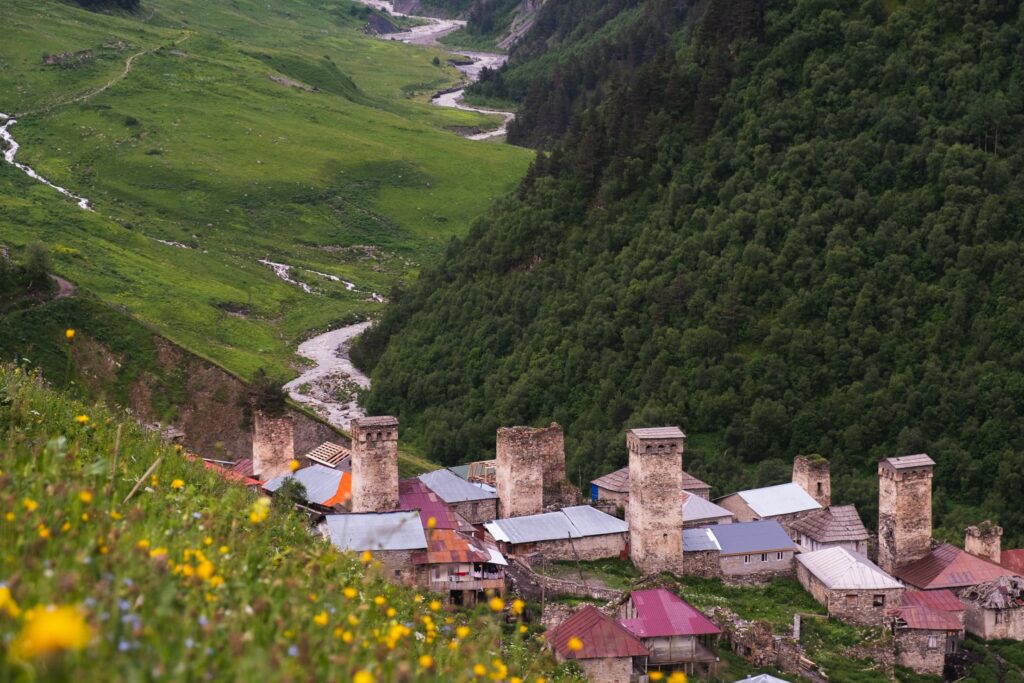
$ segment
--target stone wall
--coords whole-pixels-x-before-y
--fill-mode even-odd
[[[630,531],[630,552],[633,562],[642,572],[677,571],[682,560],[682,536],[683,524],[682,501],[683,438],[646,438],[639,436],[637,429],[627,432],[627,445],[629,452],[629,505],[626,516]]]
[[[502,518],[531,515],[541,513],[544,507],[544,479],[545,463],[548,457],[548,448],[559,439],[548,430],[525,427],[512,427],[498,429],[496,445],[496,486],[499,499],[498,515]]]
[[[792,482],[800,486],[823,507],[828,507],[831,503],[830,465],[828,460],[818,455],[807,456],[803,455],[798,455],[794,458],[792,474]]]
[[[254,475],[264,481],[268,481],[273,478],[290,472],[290,462],[295,456],[293,423],[291,417],[287,412],[280,416],[272,416],[261,411],[256,411],[253,417],[253,444],[252,451]]]
[[[1001,539],[1003,532],[1002,528],[987,521],[977,526],[971,526],[965,529],[965,543],[964,548],[967,553],[986,559],[997,564],[1001,562]]]
[[[737,522],[748,522],[760,519],[738,494],[733,494],[716,501],[716,504],[724,508],[730,512]]]
[[[796,561],[796,575],[802,586],[821,604],[827,609],[829,615],[847,623],[862,625],[881,625],[886,622],[886,609],[899,606],[904,588],[869,590],[833,590],[828,588],[803,565]],[[875,605],[876,598],[880,599],[881,604]]]
[[[976,602],[964,599],[966,609],[964,615],[964,622],[966,630],[973,635],[986,640],[999,639],[1007,639],[1024,641],[1024,608],[1015,608],[998,610],[984,608]]]
[[[465,501],[449,505],[452,509],[472,524],[480,524],[492,521],[497,518],[498,506],[498,499],[482,499],[484,500]]]
[[[548,598],[567,595],[603,601],[610,604],[619,602],[623,597],[623,592],[572,579],[550,577],[534,572],[526,558],[517,558],[511,561],[506,573],[518,593],[524,598],[539,601],[544,597]],[[575,611],[574,607],[569,611]]]
[[[931,551],[932,527],[932,467],[895,469],[883,461],[879,466],[879,534],[878,565],[887,573],[894,574],[898,569],[926,556]]]
[[[767,553],[769,559],[765,562],[761,562],[762,553],[753,553],[749,555],[749,563],[744,561],[745,555],[736,555],[722,556],[720,560],[723,578],[735,582],[753,583],[769,581],[775,578],[784,577],[794,577],[794,551],[784,551],[782,560],[777,559],[777,552]]]
[[[357,418],[353,420],[350,428],[352,436],[351,461],[352,473],[352,512],[379,512],[397,509],[399,504],[398,491],[398,468],[397,463],[398,421],[393,416]]]
[[[626,552],[628,536],[625,532],[620,534],[609,534],[573,539],[560,539],[529,544],[509,546],[510,554],[519,556],[531,554],[541,554],[546,561],[557,560],[593,560],[618,557]]]
[[[413,550],[377,550],[371,552],[375,560],[381,563],[384,576],[392,583],[409,586],[420,585],[425,587],[429,585],[426,574],[418,571],[416,566],[412,562]]]
[[[722,568],[719,551],[712,550],[704,551],[688,551],[684,549],[683,560],[680,573],[684,576],[694,576],[706,578],[720,578],[722,574]]]
[[[941,631],[931,631],[915,629],[898,629],[895,635],[896,663],[924,675],[942,676],[945,663],[945,649],[947,634]],[[930,647],[930,638],[934,638],[935,647]]]
[[[576,660],[584,672],[587,680],[591,683],[628,683],[631,679],[633,668],[632,658],[628,657],[616,658],[590,659]]]

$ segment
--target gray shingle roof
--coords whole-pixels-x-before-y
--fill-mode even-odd
[[[372,550],[409,550],[424,549],[428,546],[418,510],[398,512],[346,514],[340,515],[327,515],[326,520],[329,537],[333,545],[343,550],[357,551]]]
[[[345,473],[319,464],[315,464],[309,467],[301,469],[295,472],[273,478],[262,487],[269,492],[275,492],[282,486],[285,480],[294,478],[305,486],[307,502],[321,504],[335,497]]]
[[[864,590],[901,588],[902,584],[861,555],[851,552],[841,547],[835,547],[798,555],[797,560],[813,575],[827,587],[833,589]]]
[[[881,461],[894,469],[903,469],[927,466],[934,466],[936,463],[925,453],[913,455],[887,458]]]
[[[361,427],[374,427],[397,426],[398,422],[397,418],[390,416],[367,416],[353,419],[352,423],[356,423]]]
[[[791,529],[802,533],[811,539],[820,543],[836,543],[850,541],[868,541],[869,535],[860,518],[855,506],[850,505],[845,506],[833,506],[819,511],[811,512],[806,516],[794,521],[790,525]]]
[[[723,524],[706,527],[714,536],[720,547],[723,555],[758,553],[766,552],[795,550],[795,545],[784,529],[775,520],[763,520],[754,522]]]
[[[629,487],[629,468],[627,466],[591,481],[591,484],[597,485],[600,488],[611,491],[628,493]],[[710,491],[711,486],[686,472],[682,471],[682,488],[684,491],[689,490],[706,490]]]
[[[629,527],[624,521],[588,506],[577,506],[564,509],[560,511],[520,517],[500,519],[484,524],[485,528],[496,540],[516,544],[571,538],[577,538],[627,532]]]
[[[471,483],[461,478],[447,469],[440,469],[420,475],[419,479],[439,497],[447,503],[455,503],[473,500],[487,500],[497,498],[496,494]]]

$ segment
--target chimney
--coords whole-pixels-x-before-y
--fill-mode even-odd
[[[634,429],[627,432],[626,439],[629,452],[629,504],[627,514],[630,538],[630,554],[635,565],[645,574],[668,570],[677,571],[683,564],[683,536],[682,485],[683,457],[685,436],[679,427],[667,427]]]
[[[499,519],[536,514],[543,511],[544,497],[545,471],[554,468],[550,463],[553,442],[561,443],[561,428],[554,425],[557,430],[557,437],[551,433],[552,428],[538,429],[522,426],[498,429],[496,441],[496,487],[499,500]]]
[[[390,416],[377,416],[352,419],[350,430],[352,439],[351,460],[352,492],[352,512],[379,512],[395,510],[399,507],[397,450],[398,436],[398,420]]]
[[[278,418],[263,411],[256,410],[253,417],[252,455],[253,459],[253,474],[264,481],[290,472],[289,465],[294,456],[294,445],[293,424],[291,416],[286,412]]]
[[[926,453],[908,456],[888,458],[880,462],[878,467],[879,483],[879,534],[878,564],[887,573],[894,574],[901,568],[928,555],[931,551],[932,529],[932,483],[934,462]]]
[[[828,460],[820,455],[798,455],[794,458],[792,476],[792,482],[800,486],[823,507],[829,507],[831,500],[830,465]]]
[[[970,554],[990,561],[996,564],[1001,564],[1001,538],[1003,534],[1003,528],[986,521],[976,526],[970,526],[965,531],[965,551]]]

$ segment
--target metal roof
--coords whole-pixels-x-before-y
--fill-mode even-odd
[[[305,488],[307,501],[322,505],[338,497],[340,491],[343,487],[343,480],[350,474],[317,464],[301,469],[293,473],[277,476],[262,486],[268,492],[276,492],[288,478],[298,480]]]
[[[591,481],[590,483],[606,490],[624,493],[628,493],[629,489],[629,467],[627,466]],[[684,470],[682,473],[682,487],[683,491],[700,490],[710,491],[711,486],[688,473]]]
[[[964,629],[958,618],[952,613],[921,606],[912,606],[910,607],[903,607],[893,610],[891,614],[901,620],[903,628],[926,630],[951,631],[960,631]]]
[[[886,458],[881,462],[895,469],[904,469],[928,466],[935,466],[936,463],[926,453],[912,455]]]
[[[795,545],[783,528],[775,520],[762,520],[754,522],[723,524],[706,527],[714,536],[720,547],[723,555],[746,554],[779,551],[788,551],[795,550]]]
[[[629,595],[637,614],[635,618],[619,620],[621,624],[638,637],[643,638],[674,636],[692,636],[718,634],[722,631],[703,614],[678,596],[663,588],[634,591]]]
[[[735,683],[788,683],[787,681],[768,674],[757,674],[738,681]]]
[[[332,468],[337,468],[342,462],[346,458],[350,456],[350,449],[331,442],[324,442],[305,455],[305,458]]]
[[[452,564],[487,563],[491,561],[491,554],[483,547],[483,543],[452,529],[435,529],[427,531],[428,546],[426,552],[413,553],[413,564]]]
[[[950,612],[960,612],[965,610],[965,606],[953,592],[947,589],[926,591],[918,591],[908,590],[903,594],[901,602],[902,606],[909,607],[918,606]]]
[[[683,548],[684,552],[708,551],[721,551],[721,547],[709,527],[702,527],[698,528],[683,529]]]
[[[831,589],[866,590],[903,588],[901,584],[863,556],[853,553],[842,547],[834,547],[826,549],[798,555],[797,560],[813,575],[827,587]]]
[[[399,480],[399,509],[407,511],[418,510],[424,528],[429,528],[431,517],[434,521],[433,527],[439,529],[458,529],[462,527],[457,514],[436,494],[417,478]]]
[[[932,590],[942,588],[958,588],[972,586],[996,579],[1002,576],[1013,576],[1013,572],[989,561],[972,555],[950,544],[941,544],[921,559],[897,570],[894,575],[909,585],[922,590]]]
[[[787,483],[778,485],[743,491],[737,493],[758,517],[767,518],[810,510],[821,509],[821,505],[800,486],[794,483]]]
[[[802,533],[813,540],[822,543],[835,543],[847,541],[868,541],[869,535],[860,518],[855,506],[851,505],[844,506],[832,506],[819,511],[813,512],[792,522],[790,526],[792,530]]]
[[[1005,550],[1001,552],[1001,558],[1000,562],[1002,566],[1020,576],[1024,576],[1024,550]]]
[[[343,550],[358,551],[371,550],[419,550],[428,547],[419,514],[415,511],[401,511],[399,512],[366,513],[335,515],[325,516],[329,537],[333,545]]]
[[[675,426],[665,426],[667,427],[644,428],[638,428],[630,430],[633,435],[642,440],[650,439],[654,440],[675,439],[680,439],[685,438],[685,435],[679,427]]]
[[[621,658],[650,655],[648,649],[631,633],[611,618],[590,605],[586,605],[557,627],[546,632],[545,637],[558,653],[566,659],[588,659]],[[571,638],[578,638],[582,643],[582,650],[569,650],[568,643]]]
[[[445,502],[450,504],[474,500],[480,500],[497,499],[496,494],[485,490],[479,486],[472,484],[446,469],[441,469],[422,474],[418,478]]]
[[[516,544],[571,538],[577,538],[627,532],[629,527],[625,522],[588,506],[576,506],[559,511],[534,515],[494,520],[483,525],[495,540]]]
[[[448,468],[452,473],[461,478],[465,480],[468,480],[470,468],[469,464],[462,465],[452,466]]]
[[[683,518],[685,522],[708,521],[725,518],[732,519],[732,513],[728,510],[699,496],[684,492],[683,495]]]

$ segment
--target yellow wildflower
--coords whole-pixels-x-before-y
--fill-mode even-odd
[[[526,634],[528,631],[528,627],[525,625],[521,624],[518,628],[519,633],[522,634]]]
[[[386,616],[390,618],[392,618],[396,616],[397,612],[394,607],[389,607],[386,612]]]
[[[314,616],[313,620],[317,625],[322,626],[327,625],[329,617],[327,611],[322,611]]]
[[[81,517],[82,521],[87,522],[89,519],[89,514],[87,513],[82,513]]]
[[[435,599],[430,602],[429,606],[430,610],[435,612],[440,610],[442,606],[441,602]]]
[[[61,528],[61,532],[66,532],[70,530],[71,526],[70,522],[65,521]]]
[[[5,515],[5,520],[8,522],[14,522],[16,518],[15,514],[12,512],[7,512]]]
[[[185,483],[182,479],[174,479],[171,484],[171,489],[180,489],[184,487]]]
[[[228,554],[229,550],[228,546],[224,545],[223,545],[219,547],[218,552],[223,555],[224,554]]]
[[[123,518],[122,514],[115,510],[110,512],[110,516],[113,520],[117,521],[122,519]]]
[[[364,550],[360,556],[360,562],[364,564],[369,564],[373,559],[372,555],[370,551]]]
[[[354,637],[352,633],[348,631],[344,631],[341,636],[344,643],[349,644],[353,641]]]
[[[577,636],[571,636],[567,643],[567,647],[570,651],[577,652],[583,649],[583,643]]]
[[[224,578],[218,575],[210,577],[209,584],[211,588],[215,588],[219,587],[224,584]]]
[[[74,418],[76,422],[83,425],[88,423],[90,419],[88,415],[84,414],[79,414]]]
[[[373,600],[375,604],[379,606],[383,606],[386,602],[386,598],[384,596],[378,595],[376,596],[375,596]]]
[[[360,670],[354,675],[353,679],[353,683],[374,683],[375,680],[372,674],[365,670]]]
[[[35,511],[38,507],[38,503],[34,500],[26,497],[27,498],[23,498],[22,503],[25,509],[29,512]]]
[[[165,547],[158,547],[150,551],[150,557],[155,559],[166,558],[168,555],[168,549]]]
[[[503,610],[505,606],[504,601],[499,597],[492,597],[488,604],[491,610],[495,612],[499,612]]]
[[[473,672],[475,676],[481,677],[486,675],[487,671],[486,667],[482,664],[477,663],[473,667]]]
[[[310,592],[307,596],[307,598],[311,603],[315,603],[318,599],[318,595],[315,593]]]
[[[258,524],[264,521],[268,517],[270,506],[270,498],[262,497],[255,501],[251,507],[249,517],[251,524]]]
[[[437,520],[432,516],[428,518],[427,523],[427,527],[430,529],[434,529],[437,524]]]
[[[44,524],[40,523],[38,527],[38,534],[40,538],[47,539],[50,537],[50,532],[48,528]]]
[[[85,648],[92,635],[89,627],[78,609],[70,606],[65,606],[36,611],[31,619],[27,619],[24,627],[11,645],[9,652],[13,659],[24,660],[65,650],[79,650]]]
[[[215,571],[214,565],[207,560],[203,560],[196,569],[196,575],[203,580],[207,580],[214,575]]]
[[[520,599],[515,599],[512,604],[512,611],[517,615],[522,614],[525,608],[525,602]]]
[[[687,683],[687,677],[685,673],[676,671],[671,674],[668,679],[668,683]]]
[[[664,678],[664,674],[659,671],[653,671],[649,673],[649,679],[653,681],[659,681]]]
[[[468,637],[471,631],[469,627],[465,626],[459,626],[456,630],[456,636],[460,639],[464,639]]]
[[[92,502],[93,498],[93,494],[88,490],[84,490],[79,493],[79,498],[81,502],[88,504]]]
[[[150,547],[150,542],[146,539],[142,539],[137,542],[136,546],[141,549],[146,549]]]
[[[10,618],[16,618],[20,615],[21,611],[11,594],[9,587],[5,585],[0,585],[0,612],[6,613]]]
[[[298,460],[292,459],[289,463],[289,468],[291,472],[295,472],[300,468],[300,464]]]
[[[214,540],[210,537],[208,536],[204,538],[204,545],[208,546],[212,545],[213,541]]]
[[[152,475],[151,478],[150,483],[151,487],[155,487],[154,488],[158,486],[158,478],[156,475]]]
[[[65,335],[66,339],[71,340],[75,337],[75,335],[76,331],[72,328],[67,328],[65,331]]]
[[[428,654],[425,654],[419,657],[419,665],[424,669],[430,669],[433,665],[433,660],[432,656]]]
[[[354,599],[358,595],[358,591],[352,587],[345,587],[343,590],[343,594],[345,598],[350,599]]]

